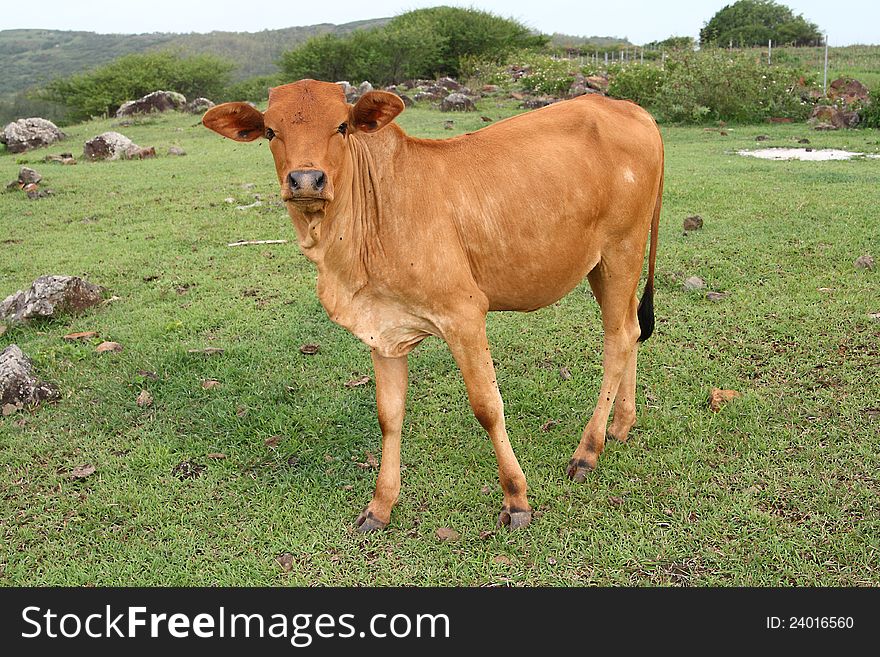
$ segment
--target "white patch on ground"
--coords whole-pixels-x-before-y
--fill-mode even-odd
[[[632,170],[625,167],[623,175],[625,181],[629,183],[635,183],[636,179]]]
[[[846,160],[862,156],[869,158],[880,158],[879,154],[867,154],[834,149],[825,149],[809,150],[802,148],[769,148],[765,149],[736,151],[739,155],[773,160],[794,160],[815,161]]]

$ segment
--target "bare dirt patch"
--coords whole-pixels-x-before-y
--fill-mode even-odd
[[[742,156],[755,157],[760,159],[779,160],[828,161],[848,160],[857,157],[880,158],[879,154],[868,154],[835,149],[780,148],[768,148],[755,150],[740,150],[736,153]]]

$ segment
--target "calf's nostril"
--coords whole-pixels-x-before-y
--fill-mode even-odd
[[[325,187],[326,177],[324,173],[319,171],[315,176],[314,183],[316,189],[320,191]]]

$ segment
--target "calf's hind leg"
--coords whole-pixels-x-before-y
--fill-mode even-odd
[[[584,481],[588,472],[594,469],[605,446],[606,427],[612,406],[619,392],[622,396],[620,403],[615,405],[615,430],[620,431],[625,427],[624,438],[635,419],[634,401],[636,352],[640,331],[637,313],[638,305],[635,294],[640,272],[637,268],[609,268],[604,260],[587,276],[601,309],[604,333],[603,366],[603,377],[596,406],[567,468],[568,476],[578,482]]]

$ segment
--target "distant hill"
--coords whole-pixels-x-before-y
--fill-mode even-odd
[[[378,27],[388,22],[389,17],[336,25],[322,24],[256,32],[221,32],[180,34],[158,33],[132,35],[33,29],[0,30],[0,99],[8,99],[20,91],[43,84],[52,79],[86,71],[106,63],[122,55],[150,50],[169,49],[185,54],[211,53],[228,59],[238,64],[233,77],[240,79],[277,72],[276,62],[281,54],[313,36],[326,33],[346,34],[358,29]]]

